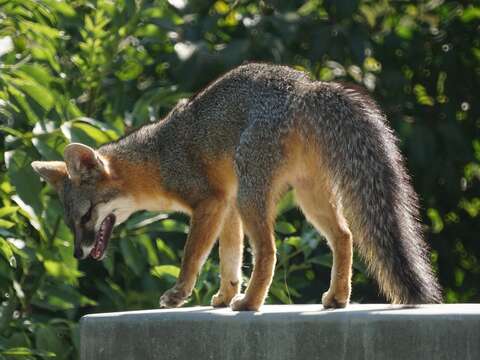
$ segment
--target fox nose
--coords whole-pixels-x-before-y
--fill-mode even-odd
[[[81,247],[76,247],[74,251],[74,257],[79,260],[83,259],[83,251]]]

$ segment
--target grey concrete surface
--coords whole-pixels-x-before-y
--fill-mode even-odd
[[[207,307],[127,312],[87,315],[81,319],[81,360],[143,360],[158,359],[193,360],[214,359],[231,360],[342,359],[435,359],[480,360],[480,304],[425,305],[414,307],[369,304],[365,305],[351,305],[345,310],[323,310],[322,305],[278,305],[264,306],[261,312],[234,312],[228,309],[214,309]]]

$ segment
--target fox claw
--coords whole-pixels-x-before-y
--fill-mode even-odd
[[[232,300],[230,304],[231,309],[235,311],[258,311],[261,305],[262,304],[258,305],[253,303],[246,298],[245,294],[237,294]]]
[[[335,294],[333,292],[327,291],[322,296],[322,303],[325,309],[344,308],[348,305],[348,298],[346,299],[341,300],[336,298]]]
[[[219,292],[213,296],[211,300],[211,306],[216,307],[228,307],[231,299],[230,300],[226,299],[224,295],[221,293]]]
[[[163,308],[174,308],[182,306],[187,300],[188,296],[184,290],[174,287],[172,289],[168,290],[161,296],[160,301],[160,307]]]
[[[214,307],[228,307],[230,304],[232,300],[239,292],[239,287],[238,282],[234,282],[236,283],[231,283],[232,286],[226,289],[222,289],[222,288],[212,297],[211,301],[211,305]]]

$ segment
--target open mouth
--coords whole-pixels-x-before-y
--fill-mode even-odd
[[[91,257],[96,260],[101,260],[104,256],[109,240],[110,239],[115,222],[116,219],[114,214],[108,214],[102,222],[98,231],[95,236],[95,241],[94,246],[91,251],[90,254]]]

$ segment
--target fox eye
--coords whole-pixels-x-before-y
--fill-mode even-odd
[[[81,218],[81,224],[83,225],[87,223],[90,219],[92,214],[93,209],[93,205],[92,205],[87,212]]]

